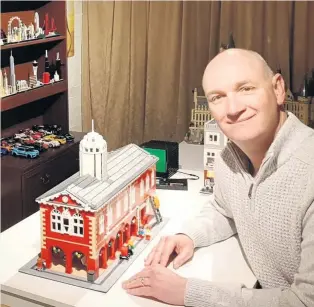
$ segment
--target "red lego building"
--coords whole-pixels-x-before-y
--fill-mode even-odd
[[[140,225],[145,225],[151,206],[150,198],[154,194],[156,187],[155,180],[157,158],[136,145],[130,144],[112,153],[107,154],[107,144],[101,135],[93,131],[86,135],[80,144],[80,171],[35,200],[40,204],[41,232],[41,257],[46,263],[47,269],[51,268],[53,261],[59,260],[61,264],[65,266],[65,272],[71,275],[73,266],[82,266],[90,273],[94,274],[94,278],[99,277],[99,268],[107,268],[108,259],[115,259],[116,253],[131,236],[137,236]]]

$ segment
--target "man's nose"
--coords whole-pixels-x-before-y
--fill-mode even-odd
[[[241,102],[241,99],[238,99],[235,94],[231,93],[233,94],[228,95],[227,98],[226,112],[228,116],[236,116],[238,115],[245,110],[245,104]]]

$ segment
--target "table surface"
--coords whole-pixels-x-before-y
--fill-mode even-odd
[[[188,181],[189,186],[188,191],[175,191],[157,190],[161,205],[161,214],[171,219],[156,237],[152,239],[148,246],[121,277],[108,293],[102,293],[32,276],[18,272],[19,268],[33,258],[40,250],[40,225],[38,212],[5,231],[0,235],[1,247],[1,274],[0,278],[2,303],[11,306],[44,306],[69,306],[84,307],[89,306],[98,307],[106,305],[111,307],[118,306],[126,306],[130,307],[141,306],[168,306],[165,304],[144,298],[129,296],[121,287],[121,283],[142,269],[144,265],[144,259],[162,236],[176,233],[184,220],[192,216],[196,215],[210,196],[199,193],[203,180],[201,171],[183,170],[187,172],[199,175],[201,179]],[[222,282],[239,282],[248,287],[254,287],[256,279],[247,265],[242,254],[236,236],[225,241],[197,250],[192,260],[177,270],[178,274],[187,277],[193,277]],[[181,173],[175,177],[185,177]],[[171,263],[169,268],[173,269]]]

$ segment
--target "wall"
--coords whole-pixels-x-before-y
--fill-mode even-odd
[[[81,103],[82,99],[81,92],[81,73],[82,69],[81,60],[82,52],[81,54],[82,42],[82,1],[74,1],[74,56],[68,58],[68,77],[69,99],[69,123],[70,131],[82,131],[82,116]]]

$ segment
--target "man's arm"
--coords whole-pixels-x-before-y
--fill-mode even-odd
[[[226,239],[237,233],[236,229],[231,212],[223,205],[223,198],[218,185],[216,184],[214,188],[214,194],[212,199],[207,203],[205,205],[198,216],[185,222],[180,233],[184,234],[188,236],[192,239],[194,243],[194,247],[199,247],[208,246],[212,244]]]
[[[314,202],[307,212],[303,221],[303,225],[301,249],[301,259],[298,272],[294,277],[294,281],[290,288],[256,289],[249,289],[245,288],[241,285],[235,285],[219,284],[198,279],[188,279],[185,295],[185,306],[194,307],[247,307],[314,307]]]

